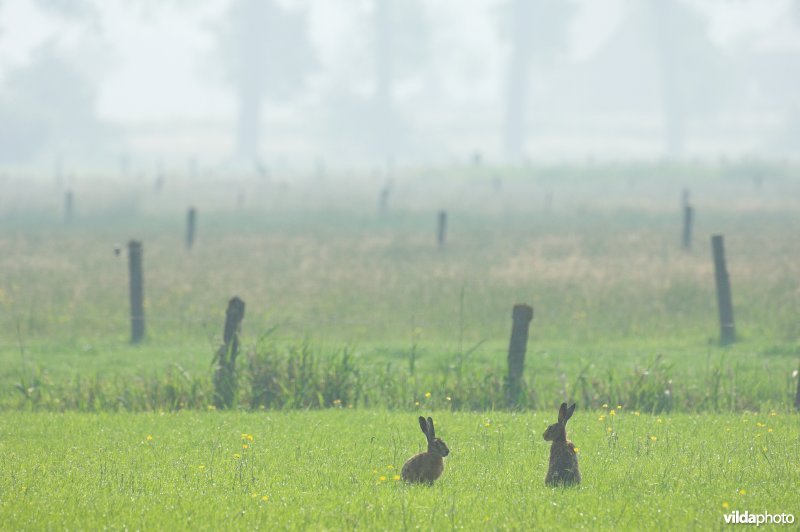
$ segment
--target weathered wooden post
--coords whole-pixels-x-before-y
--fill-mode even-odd
[[[65,223],[69,223],[72,221],[73,215],[74,198],[72,190],[66,190],[64,197],[64,219]]]
[[[506,382],[506,394],[509,406],[513,406],[519,403],[522,388],[521,384],[524,370],[524,364],[530,323],[533,317],[533,308],[525,304],[518,304],[513,307],[512,316],[512,328],[508,352],[508,374]]]
[[[797,388],[794,404],[796,410],[800,411],[800,370],[798,370],[798,376],[797,374],[798,379],[798,383]]]
[[[443,250],[445,242],[446,235],[447,215],[447,211],[441,210],[438,214],[437,243],[439,250]]]
[[[388,209],[388,204],[389,198],[391,191],[391,185],[387,183],[381,190],[379,200],[379,212],[384,215]]]
[[[143,299],[142,247],[141,242],[133,240],[128,242],[129,271],[130,293],[131,323],[131,343],[136,344],[143,340],[145,331],[145,321]]]
[[[193,246],[195,235],[196,214],[196,210],[194,207],[190,207],[187,214],[186,244],[187,250],[191,250]]]
[[[683,208],[683,222],[682,245],[683,249],[687,251],[691,249],[692,229],[693,221],[693,207],[687,203]]]
[[[729,276],[727,270],[726,265],[723,235],[712,235],[712,245],[716,287],[720,326],[720,344],[724,346],[732,344],[736,338]]]
[[[235,363],[239,350],[239,332],[245,311],[245,303],[238,297],[234,296],[228,303],[223,335],[223,343],[217,351],[214,358],[215,370],[213,379],[215,391],[214,403],[216,408],[223,409],[233,406],[237,384],[235,370]]]

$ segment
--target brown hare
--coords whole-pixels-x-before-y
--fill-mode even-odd
[[[558,422],[549,426],[543,434],[544,440],[552,442],[550,453],[549,466],[545,481],[546,486],[566,486],[579,484],[581,480],[577,457],[574,444],[566,438],[566,423],[573,414],[577,404],[574,404],[568,408],[566,403],[562,403],[559,410]]]
[[[409,459],[404,465],[402,469],[402,477],[404,481],[412,483],[426,483],[431,484],[442,475],[444,466],[443,462],[443,458],[449,454],[449,450],[446,444],[440,439],[435,436],[434,424],[431,417],[426,418],[419,416],[419,422],[420,426],[427,439],[427,451],[416,455]]]

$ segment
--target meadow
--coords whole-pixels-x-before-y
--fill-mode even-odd
[[[74,215],[64,220],[64,188],[46,180],[4,176],[0,180],[0,389],[0,520],[5,528],[381,528],[703,528],[718,527],[729,510],[798,514],[800,425],[793,405],[798,384],[800,322],[800,184],[795,167],[785,164],[587,165],[569,167],[513,168],[461,166],[395,170],[385,211],[378,199],[388,177],[370,174],[271,177],[177,174],[157,188],[149,179],[86,177],[73,181]],[[584,480],[579,489],[553,490],[543,487],[549,448],[540,436],[566,398],[580,405],[567,430],[579,448]],[[236,294],[246,302],[234,411],[213,410],[212,357],[221,342],[225,305]],[[431,488],[405,486],[394,479],[403,462],[424,444],[415,416],[432,414],[452,452],[441,480]],[[522,400],[510,410],[503,390],[513,304],[533,305]],[[720,347],[710,235],[724,233],[737,329],[737,343]],[[135,237],[144,245],[146,341],[130,345],[126,242]],[[696,217],[692,248],[681,249],[681,193],[689,187]],[[184,245],[186,208],[198,207],[197,241],[190,252]],[[449,212],[445,249],[436,247],[435,220],[440,208]]]

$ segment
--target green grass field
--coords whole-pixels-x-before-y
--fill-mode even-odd
[[[388,212],[379,214],[376,201],[384,182],[356,176],[271,181],[174,178],[158,193],[149,184],[90,180],[75,184],[76,216],[65,224],[60,207],[63,191],[43,182],[4,181],[0,212],[0,526],[8,529],[431,528],[718,528],[728,510],[799,514],[800,426],[794,407],[800,361],[800,183],[792,166],[742,164],[730,166],[620,166],[529,169],[465,168],[409,170],[395,177]],[[220,344],[225,306],[234,294],[246,301],[235,412],[209,411],[214,402],[212,356]],[[562,399],[580,405],[567,431],[579,448],[584,482],[578,489],[552,490],[544,487],[548,446],[540,437]],[[415,416],[432,413],[452,452],[441,480],[432,488],[408,487],[393,479],[401,465],[424,444]],[[523,302],[534,306],[522,396],[515,412],[509,412],[504,387],[512,305]],[[709,237],[724,233],[739,341],[720,348]],[[126,241],[143,240],[147,341],[129,345]],[[680,249],[680,192],[690,183],[696,220],[692,250]],[[183,247],[184,221],[188,204],[199,208],[198,240],[190,253]],[[436,250],[435,218],[441,207],[449,212],[446,249]]]
[[[313,529],[590,528],[643,529],[706,529],[722,527],[723,514],[732,510],[798,514],[798,498],[800,435],[796,415],[775,414],[676,415],[655,417],[623,410],[578,411],[568,425],[568,434],[578,447],[583,483],[578,489],[551,489],[544,486],[549,446],[540,436],[556,413],[433,413],[439,434],[451,448],[443,476],[433,487],[409,486],[395,479],[405,459],[419,451],[425,440],[412,413],[342,409],[312,412],[94,414],[0,414],[4,435],[0,443],[0,517],[4,529]]]

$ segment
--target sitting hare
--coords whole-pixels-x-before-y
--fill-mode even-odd
[[[431,417],[426,418],[419,416],[419,422],[420,426],[427,439],[427,451],[416,455],[409,459],[404,465],[402,469],[402,479],[411,483],[425,483],[432,484],[442,474],[444,465],[443,458],[449,454],[449,450],[446,444],[440,439],[435,437],[435,433],[433,421]]]
[[[551,442],[549,466],[545,481],[546,486],[559,486],[578,485],[581,480],[575,448],[573,443],[567,439],[565,425],[573,414],[576,404],[574,404],[568,408],[566,403],[562,403],[559,410],[557,423],[549,426],[543,434],[544,439]]]

